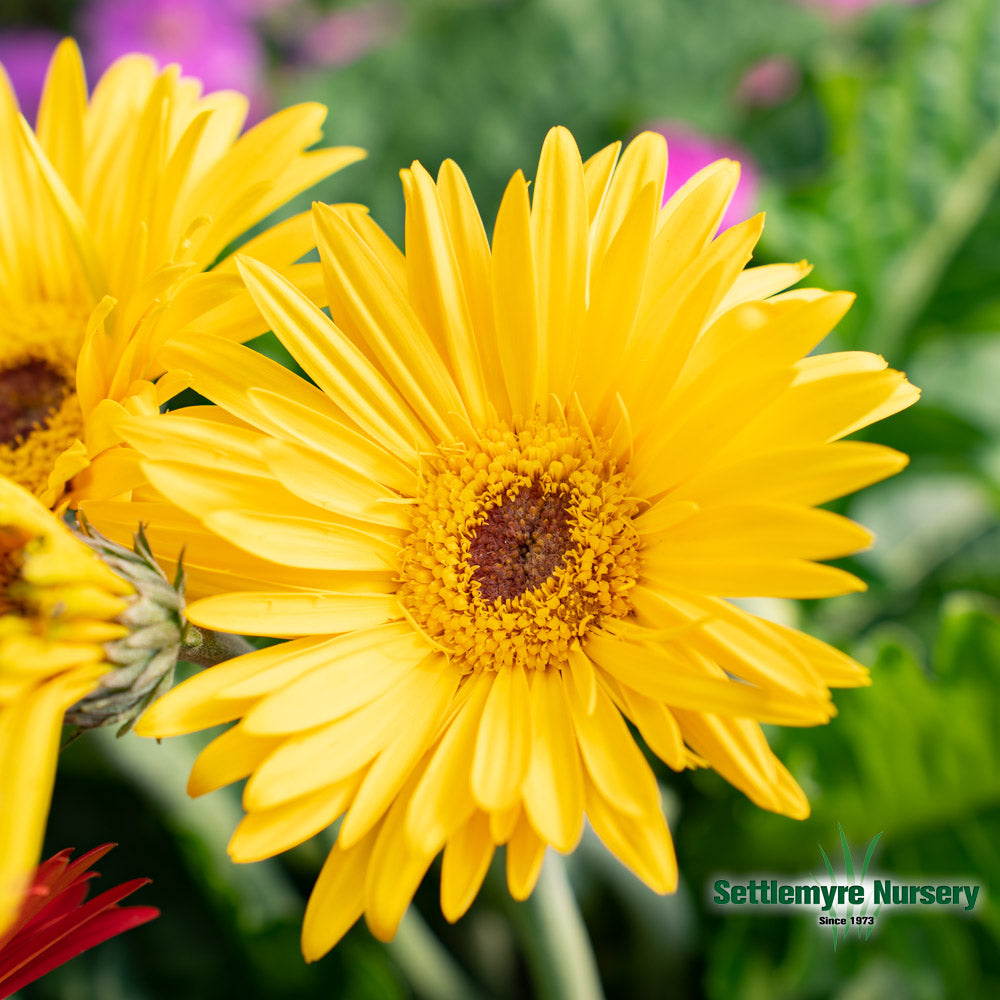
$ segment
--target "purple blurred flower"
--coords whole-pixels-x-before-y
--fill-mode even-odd
[[[686,124],[669,121],[660,121],[647,126],[648,130],[660,132],[666,139],[668,147],[668,167],[664,199],[664,203],[697,172],[718,159],[727,158],[739,161],[741,165],[740,181],[721,224],[724,229],[753,215],[758,186],[758,171],[750,155],[731,141],[715,139],[695,131]]]
[[[315,22],[301,40],[301,55],[309,64],[323,66],[343,66],[355,61],[387,39],[393,32],[399,21],[399,13],[392,4],[377,2],[372,2],[348,9],[332,12]]]
[[[784,102],[796,94],[801,86],[802,74],[798,65],[787,56],[775,55],[760,60],[752,65],[737,84],[736,97],[743,105],[759,107],[772,107]]]
[[[61,38],[59,34],[42,29],[30,28],[0,28],[0,60],[12,83],[23,113],[31,122],[35,118],[50,57]]]
[[[160,65],[175,62],[180,64],[185,75],[200,78],[206,92],[222,89],[235,89],[249,96],[252,106],[263,104],[265,53],[251,19],[253,13],[247,0],[92,0],[84,6],[81,16],[81,30],[88,69],[97,77],[117,58],[129,52],[141,52],[154,57]]]

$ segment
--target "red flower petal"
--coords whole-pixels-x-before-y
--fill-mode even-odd
[[[38,867],[31,888],[27,891],[17,922],[0,943],[0,1000],[86,950],[114,936],[159,916],[159,910],[149,906],[119,907],[120,901],[147,883],[149,879],[135,879],[112,888],[85,902],[90,880],[100,875],[89,868],[116,845],[109,844],[92,850],[69,864],[72,849],[61,851]]]

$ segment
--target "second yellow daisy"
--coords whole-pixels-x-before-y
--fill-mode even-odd
[[[184,385],[176,380],[149,381],[162,373],[156,352],[180,325],[244,339],[260,334],[251,310],[238,308],[241,285],[230,260],[207,271],[232,242],[296,194],[364,154],[354,147],[306,151],[319,137],[326,108],[308,103],[277,113],[240,136],[248,99],[231,91],[202,96],[199,81],[181,77],[177,65],[159,71],[151,58],[125,56],[107,70],[89,99],[77,46],[68,39],[58,47],[49,68],[35,132],[24,122],[5,74],[0,70],[0,209],[4,215],[0,254],[0,470],[53,507],[74,491],[79,495],[116,496],[130,480],[127,459],[118,452],[95,473],[91,461],[114,445],[113,418],[123,409],[149,412]],[[273,229],[246,247],[286,273],[313,244],[307,217],[298,217]]]

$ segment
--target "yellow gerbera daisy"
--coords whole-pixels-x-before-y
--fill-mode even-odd
[[[111,666],[104,646],[127,635],[128,627],[117,620],[135,594],[133,586],[110,570],[88,546],[73,536],[65,525],[20,486],[0,476],[0,935],[14,918],[39,857],[54,776],[64,712],[95,689],[99,679]]]
[[[163,697],[139,722],[142,734],[165,737],[239,719],[203,751],[189,780],[195,796],[247,776],[244,818],[229,845],[237,862],[273,856],[344,817],[305,914],[302,949],[309,960],[323,955],[363,912],[377,937],[390,938],[431,860],[443,849],[440,903],[450,921],[470,906],[497,846],[506,845],[507,884],[517,899],[531,893],[547,846],[571,852],[587,818],[609,849],[657,892],[674,889],[678,871],[654,776],[625,720],[672,769],[707,763],[764,808],[800,818],[809,812],[805,795],[768,747],[759,722],[811,726],[833,715],[829,687],[867,684],[865,669],[818,640],[753,616],[719,596],[817,597],[863,589],[854,575],[816,562],[865,548],[872,538],[861,526],[815,505],[897,472],[907,457],[884,447],[838,439],[915,401],[918,392],[880,358],[863,352],[805,357],[846,312],[852,296],[811,289],[781,292],[808,272],[804,263],[745,269],[762,228],[760,216],[713,237],[737,180],[738,165],[724,160],[699,173],[661,209],[667,148],[656,134],[604,149],[584,164],[568,131],[555,128],[544,143],[531,201],[523,174],[513,176],[499,209],[491,248],[462,172],[446,161],[435,181],[418,162],[402,174],[407,206],[405,257],[369,219],[321,205],[313,209],[332,320],[271,268],[244,257],[238,264],[260,311],[315,384],[237,345],[212,338],[171,346],[165,357],[219,408],[124,421],[122,434],[147,457],[142,467],[156,491],[138,505],[88,504],[88,515],[112,532],[142,516],[164,556],[183,534],[203,592],[229,587],[190,606],[191,620],[217,629],[291,638],[206,671]]]
[[[248,100],[228,91],[201,96],[199,82],[181,77],[177,65],[161,71],[145,56],[127,56],[109,67],[89,100],[77,45],[67,39],[57,48],[50,66],[34,133],[23,120],[6,76],[0,68],[0,208],[4,217],[0,246],[0,471],[21,483],[52,507],[61,501],[68,481],[115,442],[111,423],[123,406],[134,412],[150,411],[180,388],[176,379],[154,387],[148,381],[163,372],[155,352],[181,323],[244,339],[264,331],[240,323],[254,312],[229,303],[241,288],[231,261],[202,276],[229,244],[291,197],[364,153],[348,147],[304,152],[318,137],[326,109],[309,103],[275,114],[240,137]],[[278,226],[246,247],[285,271],[311,247],[308,215]],[[119,452],[100,472],[102,496],[120,493],[125,459]],[[82,496],[94,491],[93,473],[73,485]]]

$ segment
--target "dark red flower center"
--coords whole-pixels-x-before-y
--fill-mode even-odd
[[[479,583],[482,597],[489,602],[514,598],[541,585],[563,561],[572,538],[564,500],[558,493],[546,492],[536,483],[490,509],[484,522],[478,526],[470,545],[469,562],[473,567],[473,579]]]
[[[71,390],[63,375],[46,361],[34,359],[0,371],[0,444],[11,444],[25,437],[36,427],[45,424],[53,412],[57,410]]]

